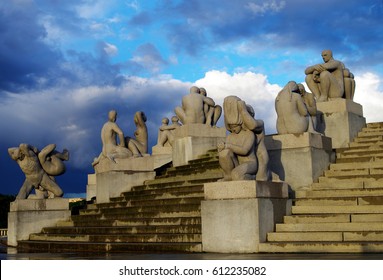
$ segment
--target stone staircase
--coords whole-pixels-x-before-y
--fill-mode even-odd
[[[361,131],[348,148],[337,150],[336,163],[332,164],[322,177],[307,190],[297,191],[295,200],[292,209],[292,216],[284,216],[284,223],[276,225],[275,232],[268,233],[266,243],[260,244],[260,252],[284,253],[289,252],[294,253],[298,252],[305,253],[350,253],[383,252],[383,123],[371,123]]]
[[[199,159],[190,161],[188,165],[168,168],[154,180],[145,182],[143,186],[134,186],[130,192],[122,193],[120,197],[112,198],[110,203],[94,204],[88,205],[86,209],[80,210],[79,215],[72,215],[69,221],[59,222],[56,227],[44,228],[41,233],[30,235],[29,241],[19,241],[18,252],[34,252],[38,251],[55,252],[133,252],[141,251],[150,252],[168,251],[196,252],[202,252],[201,233],[201,202],[204,198],[203,183],[213,182],[223,177],[219,164],[216,151],[212,151]]]

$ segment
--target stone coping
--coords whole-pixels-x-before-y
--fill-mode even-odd
[[[272,181],[274,182],[249,180],[250,181],[232,181],[218,182],[208,183],[204,184],[204,192],[205,200],[212,200],[235,199],[260,198],[288,198],[288,184],[284,182],[280,182]]]
[[[325,102],[318,102],[316,103],[317,107],[317,110],[323,113],[349,112],[361,116],[363,116],[363,108],[360,104],[353,101],[341,98],[337,98],[339,99],[335,99]]]
[[[174,134],[175,138],[194,137],[226,137],[226,128],[222,127],[220,128],[216,127],[212,127],[208,125],[204,124],[188,124],[179,127],[175,129]]]
[[[95,167],[96,173],[103,173],[111,171],[125,171],[138,172],[153,171],[158,168],[172,161],[172,155],[168,155],[164,154],[165,155],[154,155],[143,157],[134,158],[116,159],[116,163],[115,163],[108,159],[104,159],[98,163]]]
[[[323,149],[330,151],[332,150],[332,139],[323,135],[306,132],[299,134],[295,134],[269,135],[265,136],[265,143],[268,151],[269,150],[294,149],[309,147]]]
[[[69,199],[63,198],[54,198],[50,199],[18,199],[13,202],[11,202],[10,207],[10,212],[25,211],[29,211],[62,210],[69,210]]]

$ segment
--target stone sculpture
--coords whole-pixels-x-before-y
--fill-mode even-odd
[[[98,158],[96,158],[92,164],[94,166],[100,162],[103,158],[107,158],[115,163],[115,158],[126,158],[132,156],[132,152],[126,148],[125,144],[125,140],[123,132],[120,128],[116,123],[117,117],[117,113],[115,110],[111,110],[108,114],[108,120],[102,128],[101,133],[101,138],[103,146],[102,151]],[[117,136],[119,139],[119,145],[117,142]]]
[[[19,147],[9,148],[8,152],[11,158],[17,162],[24,173],[26,178],[16,198],[17,199],[27,199],[34,188],[38,194],[38,192],[43,193],[49,192],[51,197],[60,197],[64,195],[62,190],[55,181],[54,176],[62,175],[65,171],[65,166],[63,161],[69,160],[69,153],[66,149],[61,153],[55,150],[56,146],[54,143],[47,146],[40,151],[36,148],[27,144],[20,144]]]
[[[166,147],[171,147],[173,146],[174,138],[174,130],[179,127],[181,126],[181,125],[177,116],[173,116],[172,119],[172,123],[173,124],[169,125],[169,119],[167,118],[163,118],[161,127],[159,129],[158,137],[157,146],[161,147],[168,146]]]
[[[125,139],[126,146],[132,153],[134,158],[135,157],[140,157],[148,155],[148,132],[146,124],[147,119],[145,114],[143,113],[145,112],[138,111],[137,113],[136,111],[134,118],[134,122],[136,126],[136,130],[134,134],[135,138],[127,137]]]
[[[212,106],[211,106],[206,103],[204,105],[204,112],[206,120],[205,123],[214,127],[216,127],[216,125],[222,113],[222,107],[218,105]],[[202,88],[200,88],[200,94],[201,94],[206,97],[207,96],[207,92],[206,89]]]
[[[267,167],[268,163],[268,156],[266,148],[264,144],[264,125],[263,120],[254,120],[254,111],[252,107],[246,105],[246,103],[236,96],[230,96],[225,98],[223,106],[224,108],[224,114],[225,126],[230,133],[227,137],[225,142],[218,143],[219,161],[224,173],[223,181],[240,180],[251,180],[256,178],[256,174],[258,180],[267,180],[271,177]]]
[[[345,94],[344,93],[344,98],[349,100],[353,100],[355,91],[355,86],[356,86],[353,73],[351,73],[349,69],[344,66],[344,64],[343,65],[344,86],[344,90]]]
[[[205,105],[213,107],[215,106],[215,102],[210,98],[205,96],[201,93],[199,88],[195,86],[190,88],[190,94],[186,95],[182,98],[182,107],[176,107],[175,112],[182,124],[196,124],[194,123],[205,124],[206,122],[205,109]]]
[[[277,130],[278,134],[285,134],[300,133],[307,132],[309,125],[309,121],[308,112],[305,104],[299,92],[298,86],[295,81],[290,81],[278,94],[275,101],[275,107],[277,114]]]
[[[344,94],[344,77],[343,72],[344,64],[341,62],[333,58],[332,50],[325,50],[322,52],[322,56],[324,63],[314,65],[309,67],[305,69],[306,78],[306,82],[308,86],[311,91],[316,97],[318,102],[326,101],[330,98],[342,98]]]
[[[310,117],[309,120],[309,124],[307,132],[316,133],[317,133],[317,109],[316,102],[315,98],[312,93],[307,92],[303,84],[298,84],[298,88],[301,96],[305,105],[306,105],[307,110]]]

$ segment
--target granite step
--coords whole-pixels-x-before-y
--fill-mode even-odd
[[[302,214],[308,215],[306,214],[358,214],[356,213],[365,214],[383,214],[383,205],[360,205],[356,206],[325,206],[321,207],[315,206],[292,206],[292,213],[297,215]]]
[[[319,242],[328,241],[343,242],[343,232],[326,232],[322,231],[320,232],[275,232],[267,234],[267,241],[270,242]]]
[[[347,189],[325,190],[314,190],[298,191],[297,190],[295,194],[296,198],[343,198],[358,197],[358,198],[362,197],[383,196],[383,188],[367,188],[363,189]]]
[[[306,223],[346,223],[351,221],[351,215],[349,214],[323,214],[319,215],[305,215],[285,216],[284,219],[284,223],[287,224],[294,224],[299,223],[297,224]]]
[[[358,198],[352,198],[315,198],[299,199],[295,201],[294,205],[297,206],[354,206],[358,205]]]
[[[298,223],[294,224],[276,224],[276,232],[327,232],[340,231],[338,232],[355,231],[365,232],[374,231],[383,231],[383,223],[366,223],[368,222],[362,223],[351,222],[347,223],[327,223],[309,224],[305,223],[299,224]]]

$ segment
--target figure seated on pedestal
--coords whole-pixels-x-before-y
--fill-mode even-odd
[[[126,145],[133,155],[133,157],[140,157],[148,155],[148,133],[146,123],[147,119],[145,114],[143,113],[145,112],[138,111],[137,113],[136,111],[134,118],[134,122],[136,126],[136,130],[134,134],[135,138],[126,137],[125,140]]]
[[[343,63],[342,62],[343,66],[344,85],[344,98],[349,100],[353,100],[354,95],[355,91],[355,82],[353,73],[350,72],[348,68],[345,67]]]
[[[18,163],[26,178],[16,198],[17,199],[27,199],[34,188],[40,195],[40,198],[45,197],[45,193],[49,192],[50,197],[59,197],[63,196],[63,192],[55,181],[54,176],[62,175],[65,171],[65,166],[63,161],[69,159],[69,152],[65,149],[61,154],[55,150],[56,145],[52,144],[48,145],[40,152],[34,147],[27,144],[20,144],[18,148],[9,148],[8,152],[12,159]]]
[[[216,127],[218,121],[222,113],[222,107],[218,105],[212,106],[211,106],[206,103],[204,105],[204,112],[206,120],[205,122],[207,125],[211,125],[212,127]],[[200,88],[200,94],[201,94],[206,97],[207,96],[207,92],[206,89],[202,88]]]
[[[169,119],[167,118],[163,118],[161,127],[159,129],[157,145],[159,147],[171,147],[173,146],[174,138],[174,130],[179,127],[181,126],[181,125],[177,116],[173,116],[172,119],[172,123],[173,124],[169,125]]]
[[[309,125],[309,120],[307,108],[300,94],[298,86],[295,81],[290,81],[278,94],[276,98],[275,104],[275,108],[277,113],[277,130],[278,134],[282,134],[303,133],[308,131]]]
[[[313,94],[306,91],[304,85],[302,84],[298,84],[298,88],[303,101],[306,106],[308,113],[310,117],[309,120],[309,124],[307,132],[315,133],[319,133],[317,131],[317,109],[316,102],[315,98]]]
[[[200,95],[200,90],[197,86],[190,87],[190,94],[186,95],[182,98],[182,107],[175,107],[175,113],[183,125],[190,124],[206,124],[206,119],[204,110],[205,108],[205,104],[208,106],[215,106],[214,100],[201,94]]]
[[[343,70],[344,66],[342,62],[335,60],[331,50],[325,50],[322,52],[322,56],[324,63],[314,65],[309,67],[305,69],[306,78],[306,82],[308,86],[311,91],[315,96],[318,102],[326,101],[330,98],[342,98],[344,94],[344,79]]]
[[[266,148],[264,144],[264,127],[263,120],[254,120],[254,111],[252,107],[246,105],[244,101],[235,96],[230,96],[225,98],[224,103],[224,112],[225,126],[230,133],[227,137],[225,142],[218,143],[219,161],[224,173],[224,177],[221,181],[242,180],[250,180],[254,179],[263,180],[270,180],[270,173],[267,168],[268,162],[268,156]]]
[[[107,158],[114,163],[116,158],[127,158],[132,156],[132,152],[125,147],[125,140],[123,132],[120,128],[116,123],[117,117],[117,113],[115,110],[111,110],[108,114],[108,121],[104,125],[101,131],[101,139],[103,144],[102,151],[98,158],[95,158],[92,164],[94,166],[99,163],[101,159]],[[117,144],[117,135],[119,139],[119,144]]]

